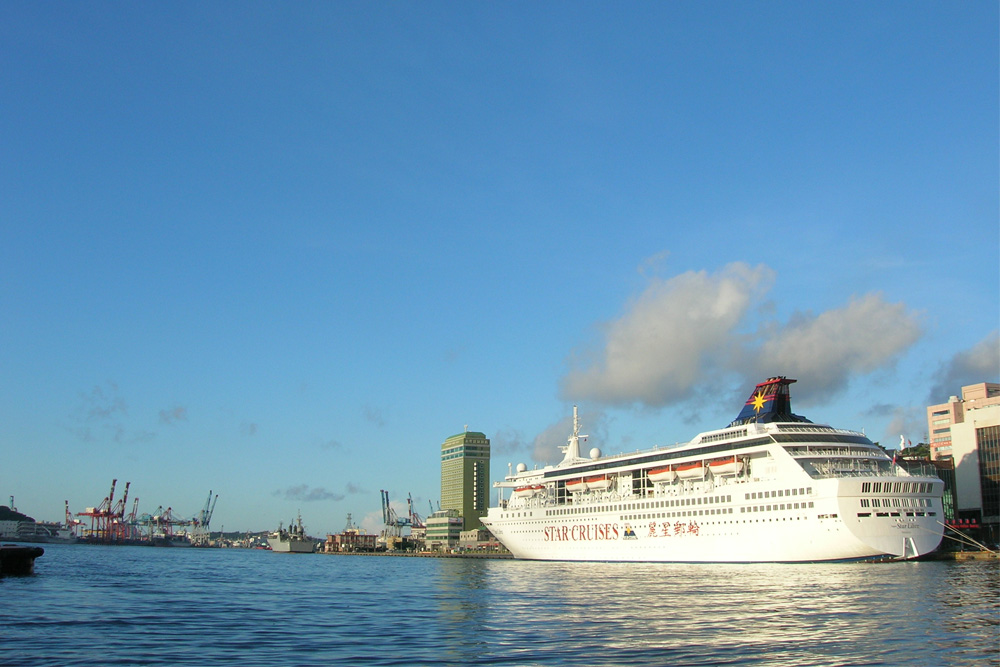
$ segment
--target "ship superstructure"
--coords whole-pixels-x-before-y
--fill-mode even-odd
[[[314,553],[316,546],[316,541],[307,536],[300,513],[295,520],[289,524],[289,528],[285,530],[280,525],[278,530],[268,535],[267,541],[272,551],[290,553]]]
[[[580,422],[574,406],[574,427],[559,464],[531,471],[523,464],[495,486],[501,489],[499,503],[482,521],[517,558],[551,560],[701,562],[798,562],[863,559],[885,556],[911,558],[931,552],[939,546],[943,533],[942,481],[935,476],[912,476],[862,433],[816,424],[791,412],[789,385],[796,381],[775,376],[757,385],[737,418],[724,429],[706,432],[679,446],[605,457],[595,448],[585,458],[580,451]]]

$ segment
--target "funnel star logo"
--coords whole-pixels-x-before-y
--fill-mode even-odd
[[[762,408],[766,401],[762,393],[763,392],[758,392],[753,399],[753,404],[755,412],[759,412]]]

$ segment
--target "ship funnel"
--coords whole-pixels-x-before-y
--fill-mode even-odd
[[[776,376],[757,384],[738,416],[729,426],[734,426],[752,423],[785,422],[810,422],[807,418],[792,414],[789,385],[797,381],[783,376]]]

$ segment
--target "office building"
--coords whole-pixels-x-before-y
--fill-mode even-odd
[[[946,403],[929,406],[926,411],[932,460],[952,459],[955,471],[955,518],[976,521],[982,525],[988,538],[996,541],[1000,524],[1000,383],[979,383],[962,387],[962,397],[952,396]]]
[[[490,441],[483,433],[467,431],[447,438],[441,448],[441,510],[456,510],[463,521],[462,530],[474,530],[482,527],[480,517],[485,516],[488,508],[490,469]]]

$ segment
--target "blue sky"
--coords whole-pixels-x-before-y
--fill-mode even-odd
[[[380,488],[403,510],[408,492],[422,515],[440,496],[439,445],[467,426],[492,438],[494,480],[512,463],[556,460],[576,403],[591,443],[610,453],[675,443],[730,422],[755,383],[770,375],[794,376],[793,409],[817,421],[860,430],[885,444],[925,438],[924,408],[974,382],[1000,380],[998,9],[992,2],[763,3],[116,3],[6,3],[0,9],[0,227],[0,495],[38,519],[59,519],[65,499],[75,512],[101,502],[113,477],[130,483],[142,513],[161,505],[194,516],[211,490],[220,495],[212,527],[262,531],[301,513],[311,533],[340,531],[348,514],[377,531]]]

